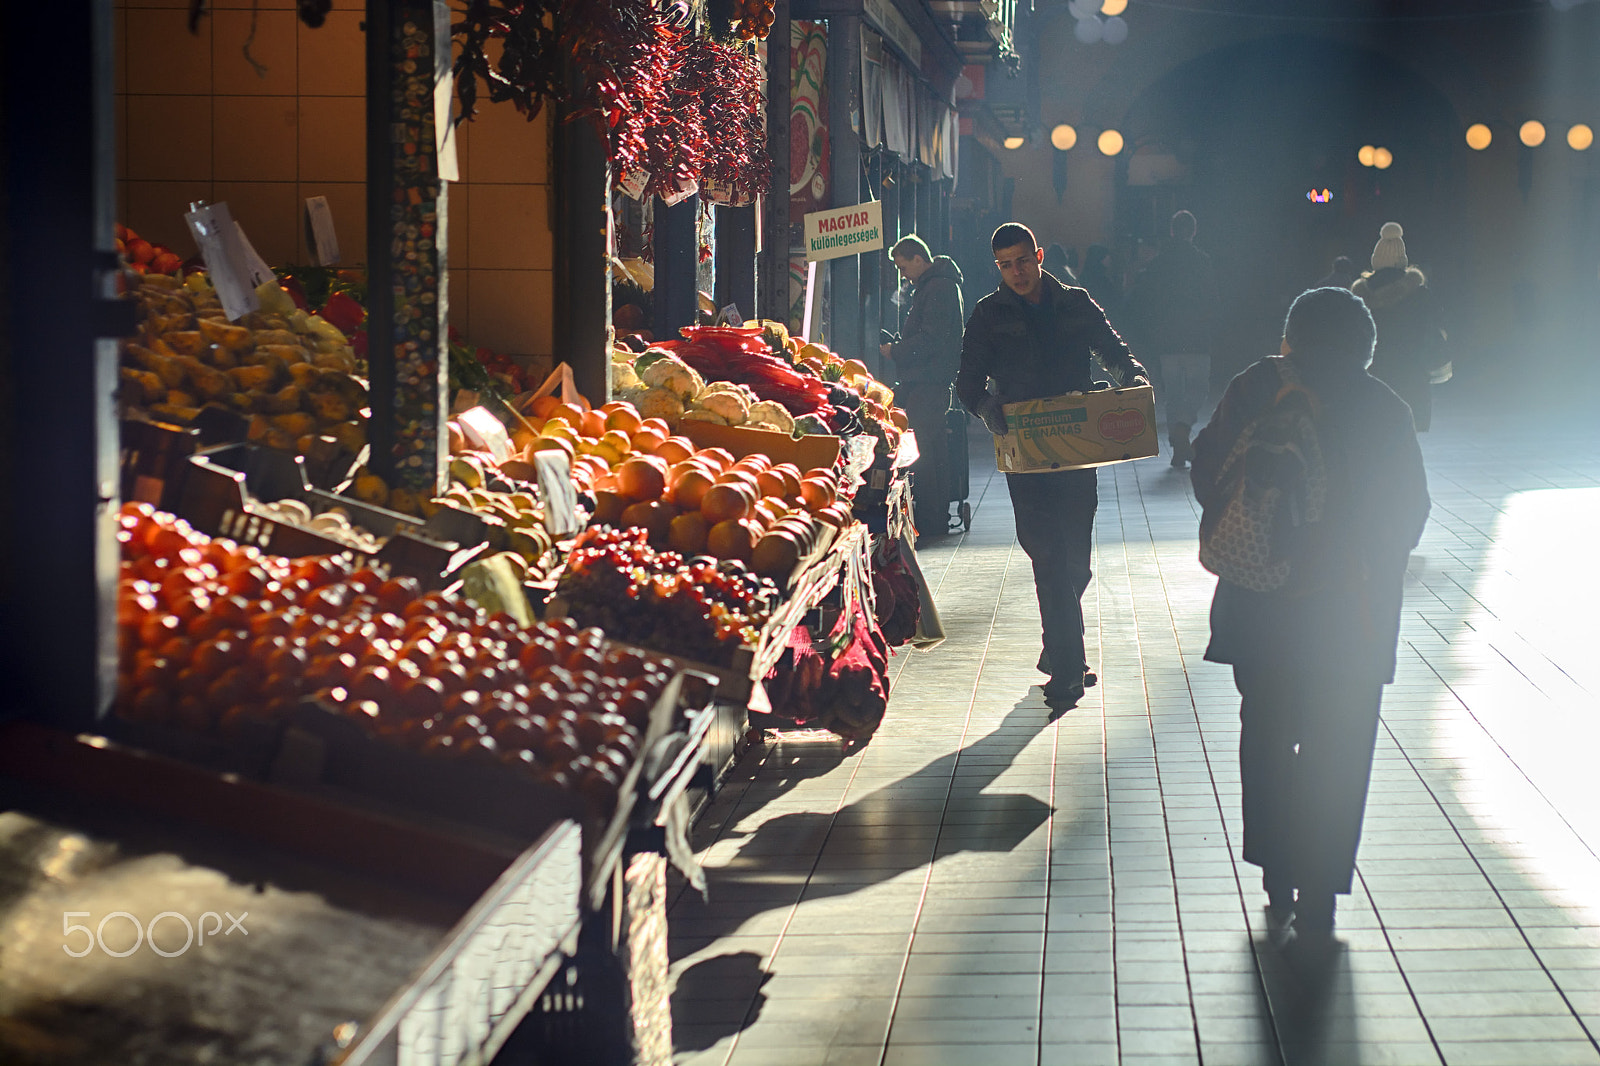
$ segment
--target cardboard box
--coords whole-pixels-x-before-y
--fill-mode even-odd
[[[1009,432],[996,438],[996,467],[1004,473],[1030,473],[1098,466],[1157,455],[1158,450],[1153,391],[1149,385],[1066,395],[1003,405]]]
[[[841,439],[834,435],[808,434],[795,439],[784,433],[741,426],[727,426],[684,418],[679,424],[677,432],[687,437],[699,448],[720,447],[726,449],[737,459],[753,453],[763,453],[776,462],[793,462],[802,472],[817,468],[832,468],[840,455]]]

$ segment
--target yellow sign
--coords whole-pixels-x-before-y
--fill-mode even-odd
[[[805,258],[809,261],[827,260],[880,249],[884,246],[881,201],[870,201],[862,204],[810,213],[804,216]]]

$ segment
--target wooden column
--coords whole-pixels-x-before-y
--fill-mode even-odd
[[[112,399],[118,380],[116,338],[133,332],[133,304],[113,299],[117,262],[113,249],[115,161],[111,1],[7,6],[0,85],[5,101],[3,186],[0,190],[0,487],[0,661],[6,691],[0,717],[20,713],[71,728],[88,728],[107,711],[115,686],[117,643],[115,600],[119,560],[114,514],[120,504],[118,438]]]
[[[757,298],[759,316],[787,323],[791,301],[789,290],[790,224],[789,219],[791,85],[790,0],[775,0],[774,22],[767,40],[767,139],[773,170],[771,185],[762,201],[763,247],[758,261]]]
[[[369,297],[370,469],[394,486],[432,494],[442,489],[448,442],[444,430],[448,396],[446,259],[447,255],[446,192],[437,172],[433,88],[437,64],[449,64],[449,10],[444,2],[367,0],[367,176]]]
[[[835,208],[859,202],[861,155],[860,133],[851,128],[851,115],[860,113],[860,16],[846,15],[830,19],[826,78],[829,95],[828,117],[831,157],[829,183]],[[827,324],[826,334],[830,347],[847,357],[862,358],[869,350],[864,338],[861,293],[862,256],[846,256],[831,261],[831,320]],[[885,253],[875,251],[864,254],[870,260]],[[870,349],[876,354],[876,343]]]
[[[697,309],[696,279],[698,255],[697,221],[700,201],[698,196],[691,196],[670,207],[658,198],[655,202],[653,215],[654,261],[653,318],[652,329],[657,340],[677,340],[681,327],[695,324]]]
[[[611,301],[609,200],[612,180],[607,143],[588,118],[572,119],[565,109],[557,109],[554,125],[554,246],[555,257],[553,338],[556,357],[571,364],[578,389],[594,403],[608,399],[612,306]]]
[[[756,291],[756,209],[753,205],[741,207],[720,206],[714,207],[715,240],[714,263],[714,300],[719,309],[735,304],[744,318],[754,318],[757,312]]]

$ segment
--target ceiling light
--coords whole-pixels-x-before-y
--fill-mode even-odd
[[[1021,148],[1026,142],[1026,137],[1018,135],[1007,136],[1003,141],[1003,146],[1009,150],[1013,150]]]
[[[1477,123],[1470,126],[1466,132],[1466,142],[1471,149],[1481,151],[1488,147],[1492,140],[1492,133],[1485,124]]]
[[[1579,123],[1573,126],[1568,130],[1567,139],[1569,146],[1575,150],[1582,151],[1587,149],[1593,144],[1594,136],[1592,129],[1588,125]]]
[[[1379,147],[1374,150],[1373,157],[1373,166],[1381,170],[1386,169],[1393,163],[1393,155],[1386,147]]]
[[[1116,156],[1124,149],[1124,138],[1117,130],[1109,129],[1101,133],[1097,141],[1098,151],[1107,156]]]
[[[1059,124],[1052,129],[1050,139],[1054,148],[1064,151],[1072,149],[1077,141],[1077,132],[1070,124]]]
[[[1128,0],[1103,0],[1100,9],[1101,13],[1107,16],[1117,16],[1122,14],[1126,10]]]
[[[1370,167],[1374,164],[1375,150],[1372,145],[1363,145],[1358,152],[1358,159],[1361,165]]]
[[[1530,148],[1541,146],[1546,137],[1546,130],[1542,123],[1536,120],[1529,120],[1520,126],[1519,135],[1522,144]]]

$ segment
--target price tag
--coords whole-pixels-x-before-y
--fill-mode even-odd
[[[718,324],[736,327],[743,327],[744,320],[736,303],[731,303],[722,308],[719,313]]]
[[[674,206],[699,192],[699,186],[697,181],[691,180],[686,183],[680,183],[674,192],[662,198],[664,204],[669,207]]]
[[[254,248],[244,231],[241,224],[235,221],[235,225],[243,253],[248,278],[253,288],[267,281],[276,281],[276,276],[270,267]]]
[[[212,205],[196,204],[184,217],[199,250],[228,320],[236,320],[259,307],[242,242],[240,229],[234,222],[226,202]]]
[[[341,254],[330,206],[325,196],[316,196],[305,199],[307,241],[319,265],[326,266],[336,265],[340,262]]]
[[[619,187],[624,194],[637,201],[642,201],[644,192],[649,183],[650,177],[649,172],[640,168],[633,168],[623,173],[619,180]]]
[[[576,491],[572,481],[570,461],[565,452],[555,449],[545,449],[533,453],[538,483],[544,502],[544,520],[547,531],[554,537],[563,537],[578,531]]]
[[[488,409],[480,406],[460,413],[456,419],[468,441],[475,447],[490,452],[499,463],[507,460],[512,455],[512,447],[504,426]]]

